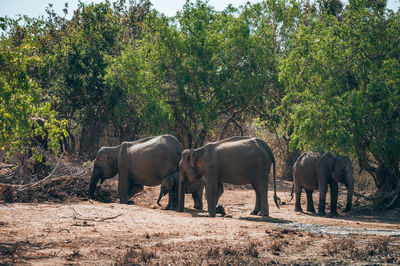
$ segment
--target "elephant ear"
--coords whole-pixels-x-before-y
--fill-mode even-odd
[[[338,156],[336,161],[335,166],[334,175],[335,173],[334,179],[338,182],[344,183],[347,187],[347,182],[348,176],[352,176],[353,174],[353,170],[352,166],[351,161],[348,157],[344,156]]]
[[[190,149],[189,158],[190,159],[189,163],[192,168],[195,168],[195,164],[196,160],[195,155],[193,149]]]
[[[330,152],[325,152],[321,161],[321,165],[329,174],[333,172],[334,172],[335,168],[336,159],[337,159],[335,155]]]

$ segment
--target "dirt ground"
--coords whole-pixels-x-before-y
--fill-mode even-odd
[[[255,194],[253,190],[235,187],[227,187],[219,203],[223,205],[227,213],[226,217],[209,218],[207,212],[193,210],[193,200],[187,195],[185,212],[167,211],[156,205],[159,187],[148,188],[134,197],[135,205],[122,205],[116,202],[108,203],[73,200],[66,203],[22,203],[0,204],[0,265],[24,264],[39,265],[77,265],[174,264],[216,265],[301,264],[392,264],[400,264],[400,213],[397,209],[383,215],[357,212],[357,201],[355,211],[348,214],[340,212],[340,217],[334,218],[319,217],[307,212],[301,213],[294,212],[294,199],[289,205],[291,182],[278,180],[278,194],[283,203],[279,210],[273,203],[271,185],[269,195],[270,217],[250,216],[255,200]],[[116,179],[106,181],[109,186],[116,188]],[[166,196],[161,202],[164,207],[167,203]],[[344,206],[344,195],[338,202]],[[305,210],[305,195],[303,195],[303,205]],[[319,193],[314,193],[315,200]]]

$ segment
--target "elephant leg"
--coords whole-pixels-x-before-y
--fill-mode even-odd
[[[331,198],[330,199],[330,209],[331,211],[329,215],[330,217],[337,216],[338,216],[337,210],[337,206],[338,190],[338,184],[335,182],[331,182],[330,185]]]
[[[126,172],[122,171],[120,171],[119,176],[118,187],[118,191],[121,205],[122,204],[128,204],[129,198],[128,194],[130,186],[129,182],[128,175]]]
[[[296,181],[295,183],[295,195],[296,199],[295,204],[295,211],[300,212],[302,212],[303,211],[301,205],[301,198],[302,188],[299,184],[298,185]]]
[[[192,193],[192,197],[194,201],[194,208],[200,210],[204,209],[203,208],[202,195],[201,196],[200,192],[196,191],[197,192]]]
[[[327,184],[320,184],[323,182],[320,182],[319,187],[319,202],[318,211],[318,215],[324,216],[326,215],[325,208],[326,200],[327,188]]]
[[[217,204],[219,200],[224,191],[224,188],[222,183],[218,183],[217,199]]]
[[[175,184],[174,184],[171,190],[168,194],[168,203],[166,207],[165,206],[165,210],[177,210],[178,208],[178,183],[177,183]]]
[[[222,183],[220,183],[218,184],[217,199],[217,205],[218,203],[218,202],[220,198],[224,191],[224,187]],[[216,213],[222,214],[222,216],[225,216],[226,214],[224,207],[222,205],[218,205],[216,208]]]
[[[131,184],[129,188],[128,196],[129,198],[142,191],[143,191],[144,187],[143,185],[137,184]]]
[[[178,191],[173,190],[168,193],[168,198],[169,196],[167,207],[166,205],[165,210],[177,210],[178,208]]]
[[[216,206],[218,198],[218,192],[219,190],[218,181],[216,177],[212,177],[207,179],[206,188],[206,196],[208,207],[209,216],[214,217],[216,216]]]
[[[269,216],[268,194],[268,176],[266,177],[263,176],[263,178],[260,182],[257,189],[259,194],[261,207],[260,210],[259,215],[264,216]]]
[[[315,210],[313,204],[313,200],[312,193],[313,195],[313,190],[307,190],[306,188],[307,202],[307,211],[314,213],[315,213]]]
[[[134,184],[134,183],[130,181],[129,183],[128,196],[128,204],[134,204],[134,202],[133,200],[129,200],[131,197],[140,192],[143,191],[144,188],[143,185],[138,184]]]
[[[252,186],[254,190],[256,195],[256,199],[255,206],[253,210],[250,214],[253,215],[257,215],[259,212],[261,208],[260,196],[257,190],[255,185],[252,185]]]

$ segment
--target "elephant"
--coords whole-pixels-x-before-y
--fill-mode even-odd
[[[249,137],[233,137],[223,140],[209,143],[197,149],[187,149],[182,152],[182,156],[179,165],[180,170],[179,183],[179,188],[178,211],[182,212],[184,208],[184,202],[185,182],[191,183],[196,182],[203,177],[206,180],[205,191],[208,208],[208,212],[211,217],[215,217],[217,211],[216,206],[220,197],[223,192],[223,183],[228,183],[238,185],[251,184],[256,193],[256,201],[254,209],[250,214],[265,216],[269,216],[268,197],[268,178],[271,166],[273,164],[274,196],[275,204],[279,207],[278,201],[280,201],[276,194],[275,167],[275,159],[271,150],[267,144],[260,139]]]
[[[118,174],[118,190],[120,203],[124,204],[133,203],[129,198],[143,190],[143,186],[155,186],[160,185],[163,178],[176,172],[179,171],[179,163],[183,149],[181,144],[173,135],[161,135],[163,136],[150,137],[130,142],[124,142],[120,145],[115,147],[103,147],[98,151],[94,165],[89,187],[89,197],[93,198],[96,185],[100,178],[102,183],[106,178],[111,178]],[[178,202],[177,195],[170,195],[169,202]]]
[[[352,208],[352,197],[354,188],[353,169],[352,164],[349,158],[345,156],[337,156],[329,152],[305,152],[298,158],[293,167],[293,187],[296,195],[295,210],[301,212],[302,210],[300,202],[302,189],[303,187],[305,189],[307,197],[307,211],[315,212],[312,195],[313,191],[319,189],[319,200],[318,215],[326,215],[325,210],[326,195],[329,184],[330,188],[331,196],[330,214],[327,216],[329,217],[337,216],[338,182],[343,183],[347,188],[347,203],[344,211],[347,212]]]
[[[90,180],[89,186],[88,195],[90,199],[94,199],[94,192],[97,184],[100,178],[101,184],[107,179],[112,178],[118,174],[118,157],[121,145],[113,147],[101,147],[97,153],[96,158],[94,162],[92,174]]]
[[[203,195],[205,184],[204,178],[202,178],[197,182],[195,182],[189,185],[188,183],[185,189],[185,194],[191,194],[194,201],[194,208],[199,210],[203,210]],[[162,197],[168,193],[174,193],[176,196],[176,200],[178,197],[178,187],[179,175],[179,171],[175,173],[164,178],[161,182],[159,198],[158,197],[157,203],[160,207],[160,201]],[[176,206],[173,206],[175,210],[179,202],[174,202]],[[165,209],[170,210],[171,206],[167,205]]]

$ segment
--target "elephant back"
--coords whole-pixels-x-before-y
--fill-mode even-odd
[[[170,135],[161,135],[163,136],[150,137],[136,141],[122,143],[119,155],[118,164],[119,171],[127,171],[130,176],[139,184],[150,186],[155,186],[160,184],[163,177],[179,171],[178,163],[179,164],[182,151],[182,145],[176,138]]]

